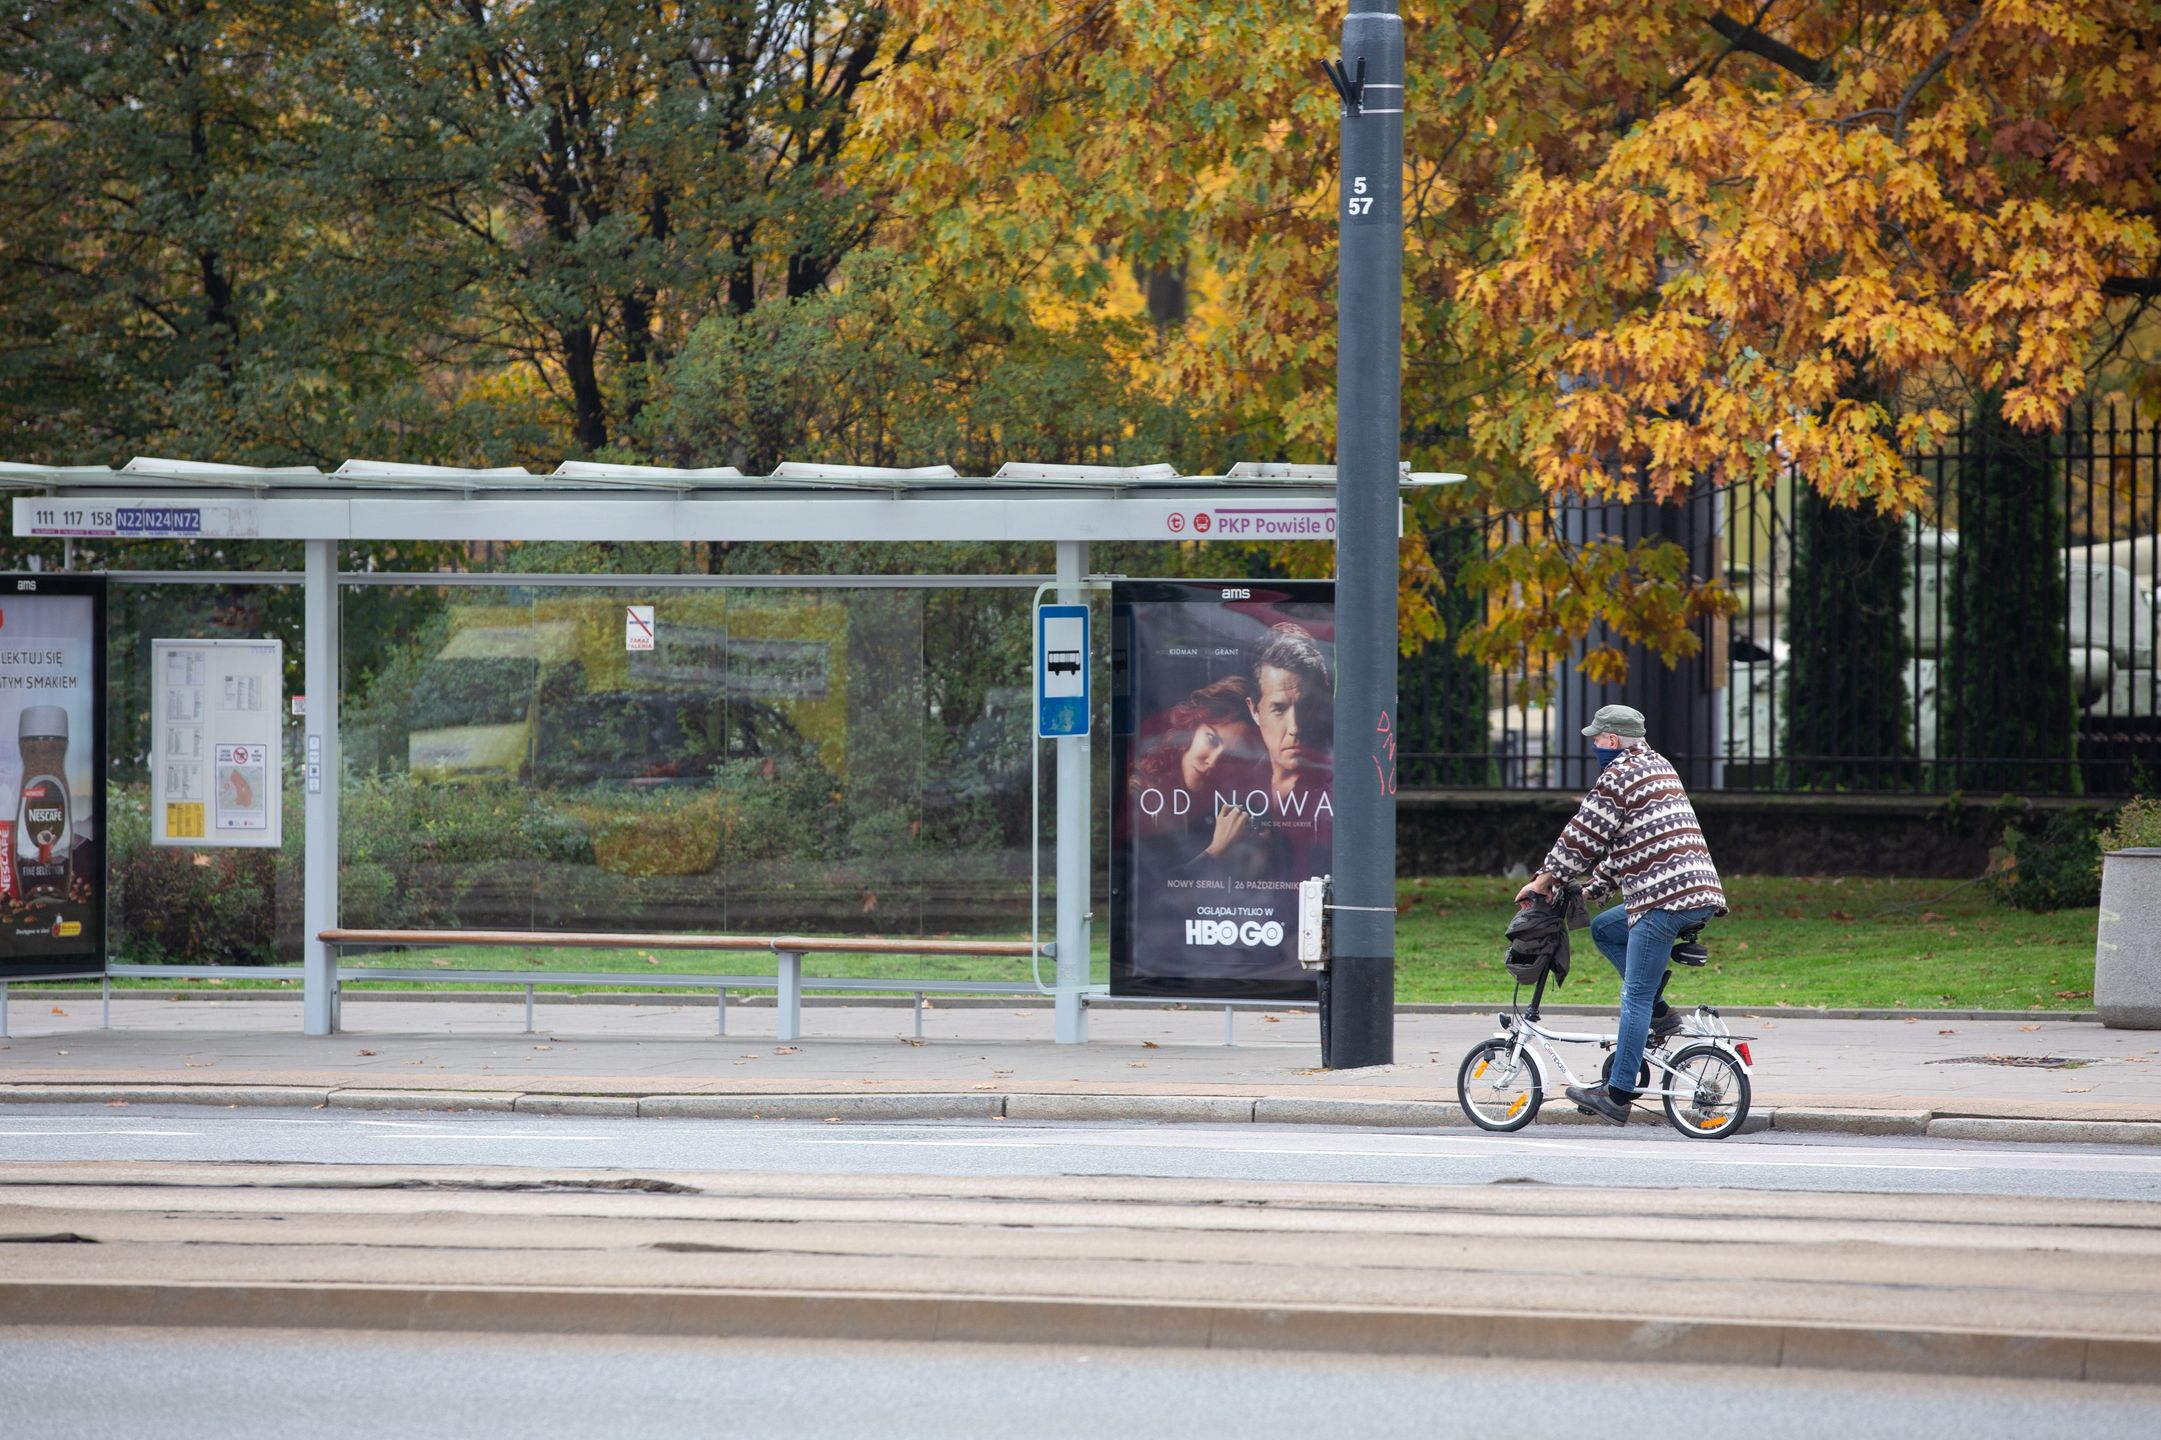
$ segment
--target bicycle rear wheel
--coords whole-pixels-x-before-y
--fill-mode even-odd
[[[1702,1139],[1723,1138],[1738,1131],[1748,1115],[1751,1098],[1751,1083],[1739,1060],[1718,1045],[1701,1044],[1684,1047],[1671,1060],[1672,1073],[1662,1077],[1665,1081],[1664,1110],[1671,1124],[1683,1134]]]
[[[1480,1129],[1500,1133],[1517,1131],[1534,1121],[1543,1099],[1536,1065],[1527,1050],[1519,1051],[1511,1040],[1495,1038],[1482,1042],[1468,1053],[1459,1069],[1457,1085],[1459,1101],[1467,1118]]]

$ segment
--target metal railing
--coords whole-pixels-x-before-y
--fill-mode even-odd
[[[2161,516],[2161,423],[2122,403],[2079,407],[2044,445],[2055,583],[2061,590],[2022,633],[1987,633],[1978,572],[1959,587],[1961,524],[1974,539],[1988,517],[1993,470],[2009,443],[1995,429],[1958,429],[1939,450],[1912,458],[1930,488],[1925,503],[1900,520],[1874,522],[1812,503],[1793,473],[1768,486],[1703,487],[1675,504],[1558,504],[1539,514],[1498,516],[1431,536],[1440,563],[1552,528],[1572,540],[1667,538],[1687,549],[1694,574],[1725,579],[1741,607],[1732,618],[1697,622],[1701,652],[1670,670],[1654,655],[1632,648],[1626,684],[1590,685],[1569,664],[1549,673],[1490,673],[1443,644],[1403,664],[1400,681],[1402,784],[1423,787],[1582,790],[1594,763],[1576,732],[1600,703],[1633,703],[1653,715],[1654,739],[1694,787],[1731,790],[2124,795],[2161,786]],[[2008,684],[2063,686],[2071,713],[2069,743],[2003,755],[1962,713],[1952,690],[1962,646],[2009,646]],[[1873,522],[1896,548],[1901,577],[1874,576],[1894,598],[1877,609],[1817,602],[1797,618],[1796,551],[1815,527],[1848,526],[1848,545]],[[1797,674],[1832,693],[1833,721],[1809,726],[1810,744],[1795,746],[1791,687]],[[1492,599],[1452,597],[1451,628],[1481,618]]]

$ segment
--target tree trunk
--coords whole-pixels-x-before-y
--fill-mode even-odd
[[[573,439],[582,452],[589,454],[608,444],[608,422],[597,370],[597,338],[591,326],[577,326],[562,332],[565,372],[571,390],[574,420]]]

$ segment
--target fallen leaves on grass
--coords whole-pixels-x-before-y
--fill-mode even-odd
[[[1852,913],[1841,910],[1834,910],[1829,913],[1829,918],[1840,923],[1850,923],[1854,918]]]
[[[1941,920],[1945,917],[1941,913],[1931,910],[1924,910],[1917,918],[1922,923],[1930,923]]]
[[[2085,990],[2060,990],[2055,992],[2056,998],[2067,1000],[2090,998],[2092,994],[2091,989]]]

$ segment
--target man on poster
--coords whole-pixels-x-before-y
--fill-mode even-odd
[[[1296,883],[1326,870],[1332,839],[1332,683],[1325,658],[1311,633],[1293,622],[1276,624],[1256,656],[1253,674],[1255,698],[1248,702],[1270,766],[1265,830],[1278,836],[1277,854],[1263,872],[1270,880]]]
[[[1113,954],[1113,992],[1307,998],[1314,982],[1294,956],[1297,883],[1328,870],[1333,835],[1331,618],[1324,589],[1302,585],[1254,589],[1144,582],[1126,603],[1132,727],[1119,733],[1129,799],[1114,830],[1120,878],[1114,904],[1121,916]]]

